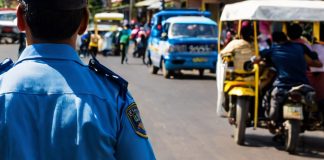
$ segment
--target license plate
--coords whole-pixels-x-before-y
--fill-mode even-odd
[[[303,120],[303,109],[302,105],[298,104],[285,104],[283,110],[284,108],[283,115],[284,119],[288,119]]]
[[[206,62],[209,60],[205,58],[194,58],[191,60],[195,63],[199,63]]]

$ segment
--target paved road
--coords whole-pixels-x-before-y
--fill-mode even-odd
[[[309,132],[301,135],[300,145],[298,149],[299,155],[290,155],[286,153],[280,145],[272,141],[272,137],[266,130],[262,129],[253,130],[248,128],[247,132],[247,141],[246,146],[239,146],[235,145],[231,136],[232,129],[225,119],[216,116],[216,87],[215,76],[210,74],[203,78],[199,78],[197,72],[186,72],[186,75],[180,79],[173,79],[165,80],[159,71],[158,75],[149,75],[147,67],[141,64],[141,60],[130,58],[129,64],[120,65],[120,57],[105,57],[99,56],[99,60],[105,65],[108,66],[128,80],[130,84],[129,88],[134,97],[137,101],[144,123],[149,135],[158,160],[246,160],[273,160],[277,159],[284,160],[324,159],[324,132]],[[0,58],[9,57],[16,59],[16,51],[18,50],[16,45],[0,45]],[[82,59],[86,61],[89,59]]]

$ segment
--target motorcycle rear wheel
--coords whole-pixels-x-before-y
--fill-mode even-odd
[[[249,106],[249,102],[247,97],[237,97],[236,110],[236,124],[234,130],[234,141],[239,145],[244,145],[245,138],[246,122],[248,114]]]
[[[300,129],[300,121],[298,120],[287,120],[285,126],[285,150],[291,154],[294,154],[298,145]]]

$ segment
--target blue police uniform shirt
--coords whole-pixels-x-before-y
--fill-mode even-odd
[[[145,134],[144,129],[140,120],[139,113],[132,97],[128,92],[123,97],[120,93],[120,87],[115,83],[89,69],[88,66],[83,64],[72,47],[62,44],[35,44],[27,47],[13,67],[0,76],[0,159],[19,159],[23,160],[56,159],[76,159],[81,160],[85,159],[126,160],[150,160],[155,158],[151,145]],[[136,129],[139,126],[142,130]]]
[[[310,51],[306,51],[303,45],[301,44],[290,42],[285,42],[287,43],[279,44],[273,44],[270,50],[265,50],[265,51],[261,53],[263,57],[265,57],[270,60],[272,64],[273,64],[277,71],[277,78],[275,82],[274,81],[274,86],[289,86],[299,84],[307,84],[309,83],[307,77],[306,78],[307,64],[305,58],[305,54],[309,55],[315,53],[310,53]],[[315,55],[311,55],[312,58],[315,58]]]

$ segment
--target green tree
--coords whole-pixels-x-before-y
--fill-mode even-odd
[[[0,0],[0,8],[3,8],[4,6],[4,0]]]

